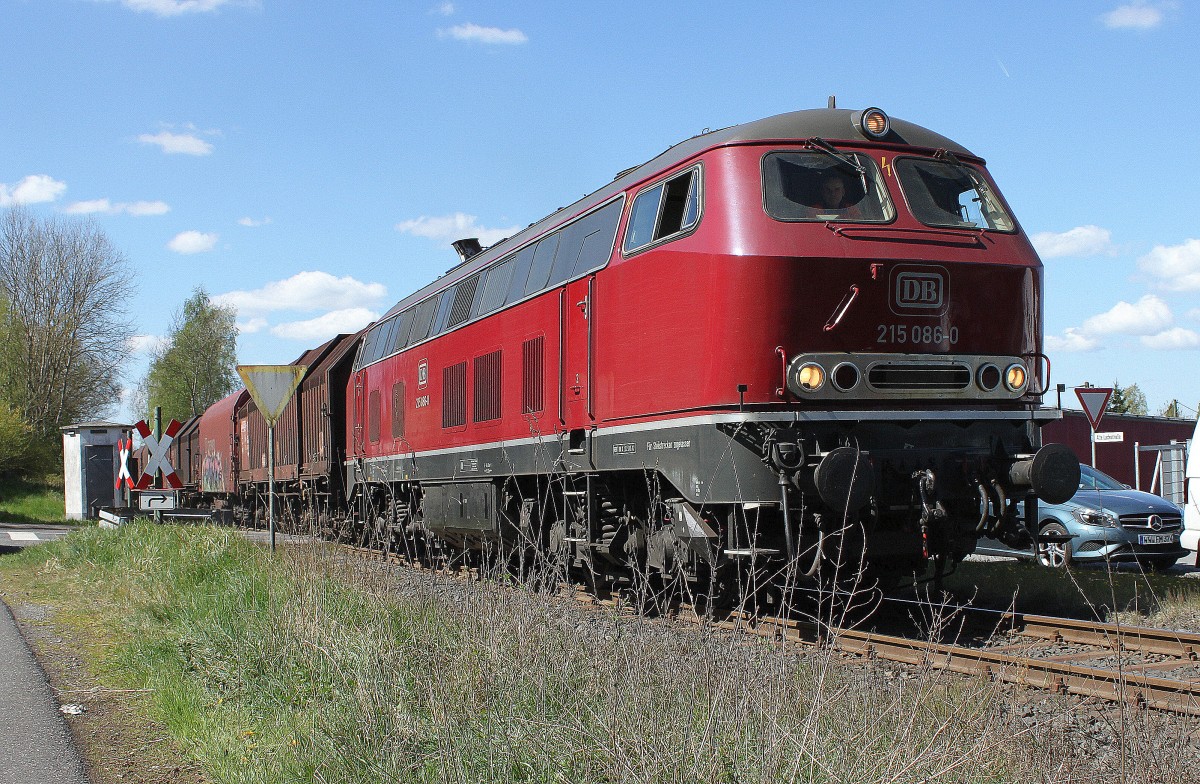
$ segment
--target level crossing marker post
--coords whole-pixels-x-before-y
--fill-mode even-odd
[[[162,414],[161,407],[156,406],[154,410],[154,425],[153,434],[156,441],[161,443],[162,433]],[[155,488],[164,488],[162,473],[157,468],[152,483]],[[162,514],[161,510],[156,508],[154,511],[154,522],[161,525],[162,519]]]
[[[274,426],[307,371],[307,365],[240,365],[236,368],[268,426],[268,516],[271,552],[275,552],[276,544],[274,508]]]

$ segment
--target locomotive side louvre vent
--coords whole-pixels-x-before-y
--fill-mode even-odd
[[[464,361],[443,369],[443,427],[447,428],[465,425],[466,415],[466,375],[467,363]]]
[[[446,328],[452,328],[466,321],[470,313],[471,308],[480,279],[480,275],[476,274],[459,283],[455,288],[453,305]]]
[[[501,350],[496,351],[474,358],[474,389],[473,406],[474,422],[482,422],[499,419],[501,414]]]
[[[381,398],[379,390],[372,390],[369,395],[368,404],[368,432],[370,442],[377,443],[380,439]]]
[[[402,438],[404,435],[405,413],[404,409],[405,401],[405,381],[400,381],[393,385],[392,390],[391,425],[393,438]]]
[[[523,385],[522,404],[522,413],[541,413],[544,409],[544,335],[523,342],[522,369],[522,381]]]
[[[879,362],[869,368],[867,377],[869,385],[878,390],[907,390],[943,391],[964,390],[972,383],[972,371],[966,364],[954,363],[895,363]]]

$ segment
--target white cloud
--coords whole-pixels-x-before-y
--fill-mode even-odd
[[[1145,295],[1136,303],[1132,304],[1121,300],[1107,312],[1091,317],[1084,322],[1082,332],[1089,336],[1109,334],[1153,335],[1171,326],[1174,318],[1168,305],[1156,295]]]
[[[304,271],[284,280],[272,282],[255,291],[234,291],[214,296],[213,300],[219,304],[234,306],[242,316],[251,316],[280,310],[313,311],[347,310],[380,303],[387,295],[387,288],[381,283],[363,283],[349,276],[338,278],[322,271]]]
[[[436,240],[448,244],[457,240],[472,237],[477,237],[482,245],[489,246],[515,234],[522,229],[518,226],[492,229],[478,225],[476,216],[457,212],[451,215],[430,217],[424,216],[396,224],[395,228],[400,232]]]
[[[1075,327],[1065,329],[1063,336],[1047,335],[1045,339],[1047,352],[1081,352],[1092,351],[1100,348],[1099,342],[1094,338],[1084,335]]]
[[[141,201],[128,203],[122,202],[113,203],[107,198],[77,202],[66,207],[64,211],[69,214],[102,214],[115,215],[123,213],[138,217],[164,214],[170,211],[170,206],[163,201]]]
[[[1174,321],[1173,313],[1165,301],[1149,293],[1133,304],[1122,300],[1105,312],[1087,319],[1081,327],[1067,328],[1061,336],[1046,335],[1046,346],[1049,351],[1069,352],[1090,351],[1101,347],[1101,337],[1108,335],[1124,335],[1141,336],[1142,345],[1153,349],[1186,347],[1187,335],[1181,333],[1193,334],[1188,330],[1170,328]]]
[[[255,219],[247,216],[239,219],[238,224],[245,227],[255,228],[270,224],[273,220],[269,217],[265,217],[262,219]]]
[[[167,247],[174,252],[182,254],[192,254],[210,251],[214,248],[219,238],[218,234],[206,233],[192,230],[183,232],[177,235],[168,243]]]
[[[1164,12],[1175,7],[1175,3],[1151,3],[1135,0],[1135,2],[1120,6],[1102,15],[1101,19],[1105,26],[1111,29],[1130,29],[1145,30],[1154,28],[1160,25],[1164,19]]]
[[[1140,341],[1148,348],[1160,350],[1193,349],[1200,348],[1200,334],[1194,331],[1180,327],[1176,327],[1154,335],[1143,336]]]
[[[231,2],[231,0],[120,0],[122,6],[134,11],[151,13],[160,17],[169,17],[192,13],[202,13],[211,12]]]
[[[1138,260],[1138,266],[1144,271],[1160,279],[1160,287],[1173,291],[1200,291],[1200,239],[1188,239],[1183,244],[1172,246],[1156,246],[1147,254]]]
[[[127,345],[130,352],[135,354],[152,355],[167,343],[167,338],[162,336],[150,335],[135,335],[129,339]]]
[[[251,318],[244,322],[236,322],[236,326],[240,333],[250,334],[259,332],[267,327],[268,323],[265,318],[258,317]]]
[[[11,188],[6,184],[0,183],[0,206],[49,202],[57,200],[68,187],[64,182],[58,181],[47,175],[28,175]]]
[[[478,42],[488,44],[516,45],[525,44],[528,40],[527,36],[519,29],[513,29],[505,30],[493,27],[485,27],[471,23],[467,23],[438,31],[439,36],[451,38],[462,41]]]
[[[1194,308],[1189,310],[1187,314],[1187,318],[1194,321],[1200,321],[1200,308]]]
[[[453,3],[449,2],[443,2],[431,10],[431,13],[434,14],[446,17],[451,16],[455,13],[455,7]]]
[[[284,323],[271,328],[271,334],[281,338],[314,342],[328,339],[339,333],[350,333],[355,332],[378,318],[380,314],[365,308],[358,307],[332,311],[314,319]]]
[[[160,215],[170,211],[170,206],[164,202],[160,201],[139,201],[121,205],[127,213],[134,216],[139,216]]]
[[[1111,252],[1111,232],[1107,229],[1092,225],[1084,225],[1061,233],[1049,232],[1041,232],[1033,235],[1030,239],[1040,255],[1044,258],[1054,258],[1070,256],[1089,256]]]
[[[178,134],[167,131],[163,131],[156,134],[142,134],[138,136],[138,141],[144,144],[151,144],[159,146],[165,154],[184,154],[196,156],[209,155],[213,150],[212,144],[190,133]]]

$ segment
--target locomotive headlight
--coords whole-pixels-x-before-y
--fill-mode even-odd
[[[818,390],[825,384],[825,370],[818,364],[810,362],[802,365],[796,370],[795,377],[798,387],[802,390],[808,392],[813,392]]]
[[[872,107],[862,111],[858,118],[858,124],[863,133],[872,139],[881,139],[890,132],[890,121],[887,115],[880,109]]]
[[[1027,380],[1027,374],[1024,366],[1020,364],[1013,364],[1008,367],[1005,374],[1005,383],[1009,390],[1016,392],[1024,388]]]
[[[990,392],[996,389],[1000,382],[1000,370],[995,364],[988,363],[983,365],[978,369],[976,377],[977,383],[980,388],[986,392]]]

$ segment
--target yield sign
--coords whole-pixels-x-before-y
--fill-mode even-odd
[[[1075,388],[1075,392],[1090,423],[1093,431],[1098,427],[1113,392],[1113,388],[1083,387]]]
[[[238,366],[237,370],[261,413],[267,421],[268,427],[272,428],[306,373],[307,365],[253,365],[251,366]]]
[[[169,461],[169,447],[182,427],[181,423],[172,418],[161,440],[155,438],[148,423],[144,420],[139,421],[135,427],[147,449],[148,455],[147,464],[136,486],[140,490],[148,489],[152,484],[156,472],[161,471],[167,483],[173,488],[177,489],[183,486]]]

